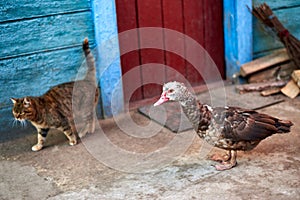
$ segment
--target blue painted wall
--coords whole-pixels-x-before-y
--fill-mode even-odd
[[[36,96],[41,95],[47,91],[52,86],[75,79],[79,69],[84,59],[81,46],[84,37],[88,37],[93,46],[95,42],[93,20],[91,6],[91,2],[87,0],[45,0],[41,1],[37,0],[19,0],[15,1],[0,1],[0,83],[1,87],[0,92],[0,132],[3,134],[10,130],[17,136],[24,131],[20,126],[13,127],[13,120],[11,112],[12,104],[9,99],[11,97]]]

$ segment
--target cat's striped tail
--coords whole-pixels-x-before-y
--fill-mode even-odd
[[[93,81],[96,83],[96,75],[95,60],[93,55],[91,51],[89,46],[89,42],[87,38],[85,38],[83,42],[82,46],[86,59],[86,61],[88,69],[87,68],[87,73],[84,79],[86,80]]]
[[[85,54],[86,57],[90,52],[89,43],[88,38],[85,38],[83,42],[83,43],[82,47]]]

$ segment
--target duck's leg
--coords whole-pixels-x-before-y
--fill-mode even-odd
[[[229,154],[222,155],[218,154],[214,154],[208,158],[211,160],[219,162],[225,162],[230,160],[231,159],[231,155],[229,150]]]
[[[236,166],[237,164],[236,157],[237,155],[237,151],[233,150],[230,150],[229,153],[230,156],[230,160],[223,162],[220,164],[215,166],[217,170],[221,171],[230,169]]]

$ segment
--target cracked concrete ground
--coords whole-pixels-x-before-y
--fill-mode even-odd
[[[32,152],[31,147],[36,141],[36,133],[31,129],[25,129],[21,137],[17,137],[0,143],[1,158],[0,163],[0,199],[29,199],[33,200],[38,199],[60,200],[65,199],[170,199],[279,199],[300,199],[300,116],[300,103],[299,99],[290,100],[259,110],[265,113],[293,121],[292,133],[281,135],[277,134],[264,140],[252,152],[238,152],[238,166],[231,170],[219,172],[214,169],[213,162],[206,159],[207,154],[210,155],[215,152],[224,153],[220,150],[213,149],[196,137],[193,131],[182,132],[179,137],[191,139],[188,149],[181,154],[175,150],[180,149],[181,144],[176,142],[174,150],[153,158],[149,157],[153,161],[155,170],[145,173],[137,167],[144,161],[140,160],[134,166],[130,160],[124,164],[124,158],[114,155],[102,145],[90,147],[88,141],[93,142],[97,134],[86,136],[87,142],[81,142],[75,146],[69,146],[64,134],[54,131],[50,132],[45,148],[38,152]],[[147,127],[149,132],[150,129],[159,130],[155,136],[141,139],[124,133],[112,118],[99,122],[106,138],[125,152],[132,152],[137,155],[141,153],[147,154],[167,146],[174,138],[174,134],[154,123]],[[141,126],[146,126],[150,123],[148,119],[138,113],[133,111],[131,115],[134,121]],[[113,159],[112,163],[103,164],[102,159],[95,156],[94,150],[100,150],[105,159]],[[127,121],[121,118],[118,122],[127,125]],[[161,166],[155,162],[155,158],[162,160]],[[132,132],[139,131],[133,128]],[[131,170],[131,174],[125,171]],[[176,158],[172,156],[176,153]]]

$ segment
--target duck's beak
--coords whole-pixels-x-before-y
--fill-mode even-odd
[[[166,97],[166,91],[164,94],[163,92],[160,98],[154,105],[155,106],[157,106],[163,104],[163,103],[168,101],[169,99],[170,98]]]

